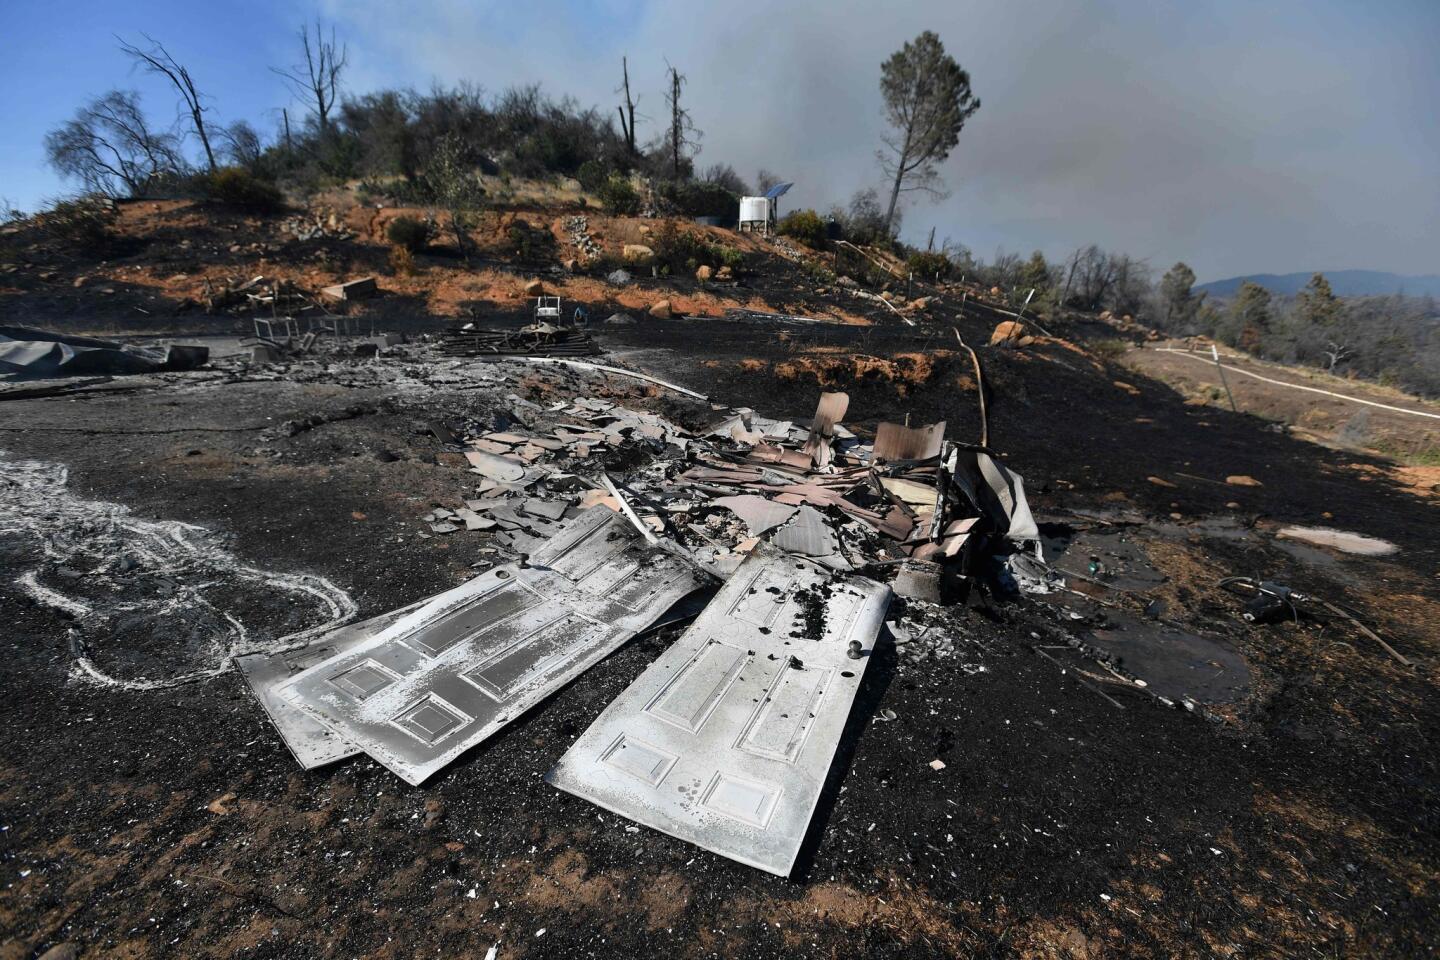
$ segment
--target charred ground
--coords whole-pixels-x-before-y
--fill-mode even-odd
[[[1437,926],[1437,743],[1434,505],[1390,475],[1387,463],[1302,441],[1257,419],[1195,404],[1084,346],[1110,329],[1079,325],[1024,349],[981,349],[993,395],[991,442],[1026,479],[1035,511],[1053,532],[1100,525],[1133,534],[1165,581],[1144,597],[1108,596],[1134,615],[1159,596],[1166,620],[1228,640],[1251,664],[1249,697],[1191,713],[1131,692],[1117,709],[1031,648],[1077,629],[1040,599],[981,600],[947,614],[957,660],[910,662],[886,652],[868,674],[795,878],[780,881],[642,828],[546,787],[540,776],[671,638],[678,627],[631,644],[419,789],[360,759],[301,774],[237,675],[161,691],[114,691],[71,681],[70,623],[0,583],[0,615],[9,626],[0,715],[9,734],[0,793],[0,957],[26,958],[66,941],[88,956],[395,957],[480,954],[498,939],[502,956],[721,955],[1090,956],[1432,955]],[[458,583],[486,560],[484,537],[417,539],[420,514],[462,497],[464,473],[426,429],[430,419],[494,417],[496,410],[404,357],[295,366],[276,372],[134,378],[134,390],[0,403],[5,455],[66,464],[77,493],[222,532],[236,556],[267,569],[317,572],[348,590],[368,617]],[[851,393],[849,425],[946,419],[952,438],[977,436],[976,383],[951,329],[982,345],[989,324],[943,315],[847,328],[648,318],[597,333],[613,359],[772,416],[806,417],[826,385]],[[1238,600],[1213,586],[1230,573],[1262,576],[1353,605],[1417,665],[1407,670],[1345,624],[1241,625]],[[129,323],[114,294],[64,294],[40,257],[4,301],[8,320],[114,329]],[[1289,552],[1269,532],[1282,523],[1328,524],[1393,541],[1400,551],[1380,560]],[[801,280],[758,258],[746,297],[775,309],[828,302],[810,285],[779,298],[769,292]],[[695,426],[708,410],[615,381],[614,392]],[[32,565],[38,545],[0,533],[6,569]],[[234,323],[189,310],[167,315],[167,329],[209,330]],[[424,325],[435,298],[395,299],[397,323]],[[591,316],[627,306],[634,289],[597,286]],[[522,301],[480,298],[479,313],[513,322]],[[540,399],[557,381],[519,376],[516,391]],[[288,437],[272,427],[308,417],[319,422]],[[655,287],[683,301],[692,282]],[[445,283],[482,283],[456,266]],[[375,370],[406,372],[404,390]],[[93,324],[73,311],[105,310]],[[1261,486],[1226,485],[1237,474]]]

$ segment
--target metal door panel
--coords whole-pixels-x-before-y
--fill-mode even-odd
[[[793,868],[890,599],[889,587],[868,580],[841,578],[763,547],[747,559],[686,632],[601,714],[546,777],[549,783],[628,818],[736,860],[784,876]],[[820,637],[806,636],[817,598],[824,604]],[[847,648],[851,640],[860,642],[860,658],[849,659]]]
[[[304,769],[313,769],[362,752],[359,748],[278,695],[276,688],[304,670],[363,644],[427,602],[421,602],[337,629],[304,646],[272,654],[258,653],[236,657],[235,661],[267,715],[289,749]]]
[[[358,648],[309,668],[281,688],[283,697],[411,783],[418,784],[606,656],[697,587],[697,573],[684,561],[648,547],[624,520],[604,508],[588,510],[569,522],[523,566],[514,563],[491,571],[437,597]]]

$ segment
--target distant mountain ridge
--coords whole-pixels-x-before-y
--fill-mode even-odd
[[[1406,276],[1382,271],[1360,270],[1339,270],[1335,271],[1322,271],[1336,296],[1368,296],[1401,293],[1412,296],[1440,296],[1440,275]],[[1194,290],[1208,292],[1212,298],[1228,298],[1234,296],[1243,282],[1248,281],[1258,284],[1277,296],[1292,296],[1304,288],[1313,275],[1313,271],[1284,274],[1262,274],[1239,276],[1195,285]]]

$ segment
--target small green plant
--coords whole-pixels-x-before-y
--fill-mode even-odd
[[[825,224],[814,210],[806,209],[794,211],[782,219],[778,226],[779,233],[792,238],[814,249],[823,249],[827,236]]]
[[[728,267],[734,272],[738,273],[743,268],[745,260],[743,253],[737,248],[726,245],[721,245],[714,248],[718,253],[718,257],[721,266]]]
[[[1428,467],[1440,467],[1440,444],[1427,436],[1410,442],[1406,442],[1391,438],[1384,438],[1372,444],[1372,448],[1383,455],[1405,466]]]
[[[1091,350],[1103,359],[1111,361],[1117,360],[1126,354],[1131,346],[1126,340],[1112,338],[1095,341],[1090,344]]]
[[[205,199],[218,204],[249,212],[266,213],[282,210],[285,206],[285,196],[274,183],[261,179],[243,167],[223,167],[203,176],[199,185]]]
[[[627,178],[619,174],[611,174],[598,191],[598,198],[608,213],[614,216],[633,216],[639,213],[641,204],[641,197]]]
[[[429,242],[431,234],[430,224],[415,217],[401,216],[389,223],[386,230],[386,236],[391,244],[405,249],[412,254],[423,251]]]

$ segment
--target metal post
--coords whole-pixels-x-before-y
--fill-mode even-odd
[[[1216,367],[1232,408],[1232,412],[1238,413],[1238,408],[1225,376],[1224,369],[1220,362],[1217,347],[1212,343],[1212,354]]]

